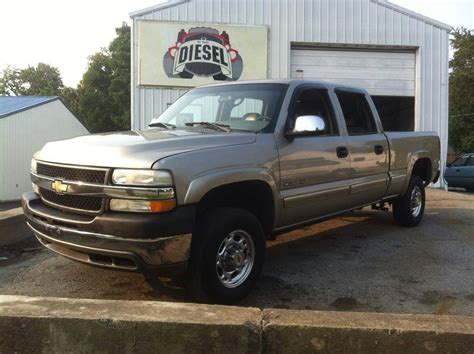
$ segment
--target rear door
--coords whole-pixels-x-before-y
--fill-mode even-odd
[[[464,188],[466,188],[470,190],[474,189],[474,155],[471,155],[465,166],[462,170],[462,176]]]
[[[349,89],[336,89],[335,91],[339,104],[340,112],[343,116],[347,131],[347,145],[349,150],[350,166],[350,190],[349,205],[353,207],[371,203],[380,199],[385,196],[388,181],[389,161],[389,149],[388,142],[384,134],[380,125],[376,120],[369,104],[365,92]]]

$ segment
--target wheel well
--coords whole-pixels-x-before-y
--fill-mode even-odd
[[[271,187],[265,182],[257,180],[232,183],[217,187],[209,191],[201,200],[198,204],[197,213],[198,218],[204,214],[208,210],[218,207],[233,207],[245,209],[255,215],[259,220],[266,235],[268,235],[272,232],[274,219],[274,200]]]
[[[419,177],[424,181],[425,185],[429,184],[431,180],[431,160],[428,158],[421,158],[415,162],[415,165],[413,166],[412,175],[415,175]]]

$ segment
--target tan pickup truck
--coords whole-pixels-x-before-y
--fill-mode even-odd
[[[269,80],[215,85],[193,89],[181,97],[160,116],[152,121],[147,130],[86,136],[47,144],[32,159],[31,175],[34,191],[23,195],[23,206],[29,225],[41,243],[52,251],[88,264],[116,269],[142,271],[149,276],[185,273],[189,292],[199,301],[233,303],[245,297],[256,283],[263,266],[266,240],[274,238],[277,234],[369,205],[385,209],[384,205],[391,204],[396,222],[403,226],[416,226],[422,219],[425,203],[424,187],[438,179],[440,164],[440,142],[436,134],[428,132],[384,132],[378,115],[370,96],[362,89],[306,80]]]

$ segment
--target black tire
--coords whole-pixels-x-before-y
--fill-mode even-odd
[[[396,222],[400,225],[406,227],[413,227],[418,225],[423,217],[425,205],[425,192],[424,183],[422,179],[414,174],[411,179],[405,194],[399,197],[394,201],[392,205],[393,211],[393,215]],[[421,202],[419,209],[412,209],[412,196],[416,189],[420,194]]]
[[[465,188],[466,192],[473,193],[474,193],[474,187],[467,187]]]
[[[251,213],[242,209],[223,207],[208,211],[197,227],[197,231],[193,236],[193,241],[188,270],[187,291],[197,302],[228,304],[236,303],[247,296],[253,288],[261,273],[264,261],[265,247],[264,232],[257,218]],[[237,275],[230,279],[229,283],[239,278],[242,283],[224,285],[225,279],[221,281],[218,273],[223,271],[224,265],[233,270],[236,265],[235,261],[228,256],[234,249],[224,245],[224,240],[241,247],[233,241],[240,239],[244,240],[248,238],[247,247],[253,247],[253,252],[245,252],[240,254],[253,254],[254,256],[243,257],[247,259],[253,258],[253,265],[245,271],[232,273]],[[217,264],[219,250],[222,251],[229,248],[224,261],[222,266]],[[245,274],[240,278],[239,274]],[[226,262],[230,263],[229,267]]]

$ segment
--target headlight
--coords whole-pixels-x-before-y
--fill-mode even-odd
[[[38,185],[37,185],[34,183],[32,183],[32,188],[35,193],[39,195],[40,193]]]
[[[37,172],[37,161],[33,158],[31,161],[31,172],[32,172],[36,174]]]
[[[138,170],[116,169],[113,173],[112,178],[112,182],[117,185],[123,185],[146,186],[173,186],[173,181],[172,176],[170,172],[161,170]]]
[[[174,209],[176,206],[176,199],[159,200],[155,201],[139,200],[113,199],[110,199],[110,209],[114,211],[131,212],[137,212],[152,213],[165,212]]]

